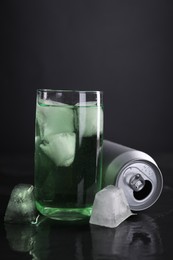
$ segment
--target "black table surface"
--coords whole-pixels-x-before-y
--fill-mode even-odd
[[[172,237],[173,231],[173,154],[165,154],[153,155],[162,172],[164,180],[164,185],[162,193],[158,201],[153,206],[146,210],[140,212],[136,215],[132,216],[122,223],[116,228],[108,228],[91,225],[87,223],[83,224],[64,224],[44,218],[41,219],[38,225],[6,224],[3,222],[5,212],[11,191],[16,184],[23,183],[29,183],[33,184],[33,158],[29,155],[1,155],[0,162],[0,255],[0,259],[63,259],[78,260],[91,259],[95,260],[124,259],[172,259],[173,245]]]

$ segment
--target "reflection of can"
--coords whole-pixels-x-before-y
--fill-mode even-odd
[[[104,187],[108,185],[113,184],[123,189],[129,204],[131,210],[138,211],[143,210],[149,207],[154,204],[159,197],[161,193],[163,185],[163,180],[162,175],[155,161],[147,154],[143,152],[139,151],[108,141],[104,141],[103,150],[103,185]]]

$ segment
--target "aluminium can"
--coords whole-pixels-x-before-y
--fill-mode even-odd
[[[139,211],[147,209],[155,203],[159,197],[162,191],[163,185],[163,179],[162,174],[158,166],[152,157],[145,153],[119,144],[104,140],[103,147],[103,187],[110,185],[114,185],[120,188],[122,188],[125,194],[131,210],[135,211]]]

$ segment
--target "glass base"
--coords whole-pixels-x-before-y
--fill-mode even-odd
[[[93,207],[77,208],[56,208],[48,207],[44,206],[37,202],[36,201],[36,206],[39,212],[43,215],[47,217],[55,220],[72,222],[74,221],[78,221],[87,219],[91,216],[92,208]]]

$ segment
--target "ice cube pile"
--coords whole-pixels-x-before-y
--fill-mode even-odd
[[[36,146],[41,148],[42,152],[43,152],[54,162],[56,166],[60,166],[67,167],[73,163],[75,155],[76,132],[79,132],[79,137],[89,137],[94,135],[98,135],[102,134],[103,130],[103,112],[102,107],[96,106],[96,102],[86,102],[78,104],[74,106],[69,105],[53,101],[47,100],[41,100],[41,103],[37,105],[36,114]]]
[[[110,185],[100,191],[96,194],[93,206],[92,214],[90,220],[90,224],[93,224],[106,227],[114,228],[116,227],[133,214],[130,209],[126,198],[124,193],[122,189],[114,186]]]
[[[4,221],[8,223],[28,223],[35,222],[38,214],[35,205],[34,195],[33,192],[34,188],[32,185],[26,184],[18,184],[13,188],[7,207],[5,214]]]

